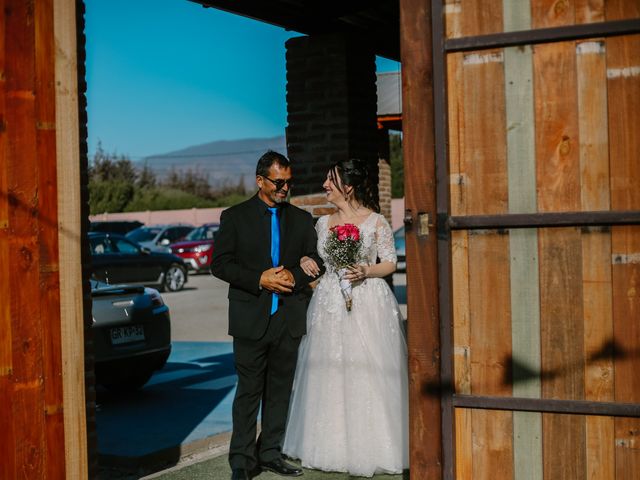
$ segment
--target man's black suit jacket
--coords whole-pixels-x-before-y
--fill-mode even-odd
[[[262,337],[266,331],[270,315],[271,301],[271,292],[260,289],[259,283],[262,272],[272,267],[270,214],[266,209],[266,205],[256,195],[248,200],[223,211],[221,217],[221,224],[215,240],[211,270],[213,275],[229,283],[229,335],[243,339],[257,339]],[[290,333],[295,338],[306,334],[306,312],[311,293],[308,284],[315,279],[304,274],[299,264],[301,257],[310,256],[322,267],[322,262],[317,253],[317,237],[312,217],[309,213],[288,203],[283,203],[280,207],[280,264],[292,272],[295,280],[294,293],[281,295],[280,310]]]

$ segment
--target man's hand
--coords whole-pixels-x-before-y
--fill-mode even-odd
[[[291,286],[294,287],[295,285],[295,280],[293,275],[291,271],[287,269],[283,269],[282,271],[277,274],[280,276],[282,276],[291,283]]]
[[[260,278],[260,285],[262,288],[275,293],[291,293],[293,289],[294,283],[293,276],[289,270],[285,270],[283,266],[279,266],[267,270],[263,272]]]

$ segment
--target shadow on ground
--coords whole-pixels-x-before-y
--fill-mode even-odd
[[[116,394],[100,388],[97,392],[97,425],[99,462],[102,468],[111,467],[144,469],[146,465],[157,470],[175,465],[185,453],[185,445],[231,430],[231,404],[236,382],[231,343],[225,342],[205,343],[191,342],[175,342],[168,362],[164,369],[155,374],[144,388],[136,392],[125,394]]]

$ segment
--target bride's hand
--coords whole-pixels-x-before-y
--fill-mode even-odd
[[[300,265],[302,269],[306,275],[315,278],[319,274],[320,270],[316,262],[310,257],[305,256],[300,259]]]
[[[348,270],[346,274],[345,274],[344,278],[352,282],[358,282],[363,280],[367,278],[369,269],[369,266],[365,265],[352,265],[348,267],[347,266]]]

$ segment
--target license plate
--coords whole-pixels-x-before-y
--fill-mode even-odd
[[[112,344],[116,345],[120,344],[136,342],[140,341],[144,341],[144,330],[142,325],[136,325],[132,326],[118,327],[110,329],[110,333]]]

